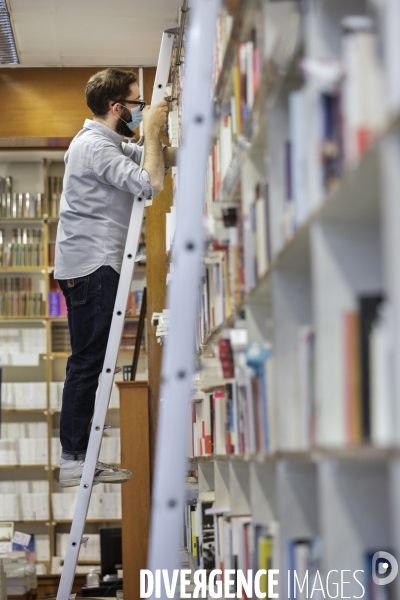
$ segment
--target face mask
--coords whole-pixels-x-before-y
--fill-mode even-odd
[[[124,121],[125,120],[120,117],[118,117],[122,120],[126,123],[129,128],[133,131],[138,127],[143,120],[142,110],[141,112],[140,107],[141,106],[138,106],[131,109],[129,109],[131,114],[131,121],[129,122]]]

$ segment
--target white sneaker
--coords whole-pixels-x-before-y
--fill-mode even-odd
[[[124,469],[98,461],[96,464],[96,469],[93,482],[94,485],[101,482],[104,483],[123,483],[131,479],[132,473],[128,470]],[[74,460],[60,459],[60,472],[59,481],[60,487],[66,487],[79,486],[80,484],[83,468],[84,460]]]

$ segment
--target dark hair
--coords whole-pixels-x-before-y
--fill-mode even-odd
[[[125,99],[129,95],[130,91],[129,86],[133,83],[137,82],[137,77],[135,73],[113,68],[108,68],[93,75],[87,83],[85,93],[87,105],[92,111],[95,116],[103,116],[109,111],[109,102]]]

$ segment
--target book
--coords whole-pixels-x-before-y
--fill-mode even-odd
[[[346,419],[346,433],[347,443],[351,445],[359,444],[362,439],[362,416],[361,393],[361,375],[360,352],[360,332],[359,315],[358,310],[344,314],[344,373],[345,387],[344,391],[345,395]]]
[[[362,422],[362,436],[365,441],[371,440],[371,369],[370,340],[374,324],[378,318],[378,310],[383,301],[383,295],[375,295],[373,296],[361,296],[358,301],[360,314],[359,325],[360,330],[359,334],[360,350],[361,388]]]

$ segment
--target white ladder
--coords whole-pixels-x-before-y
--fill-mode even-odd
[[[183,121],[184,140],[178,155],[179,174],[177,204],[178,219],[174,242],[174,268],[172,282],[169,287],[168,304],[170,311],[170,327],[163,358],[160,411],[157,436],[155,472],[153,485],[151,525],[148,568],[154,576],[157,569],[167,569],[171,582],[172,571],[179,566],[179,548],[183,523],[184,479],[191,396],[193,386],[196,320],[198,312],[198,293],[201,277],[201,260],[203,252],[203,211],[205,192],[205,177],[212,133],[213,117],[211,95],[215,31],[219,10],[220,0],[192,0],[189,30],[185,53],[186,57]],[[162,586],[161,595],[156,598],[167,599],[166,593]]]
[[[123,329],[126,310],[135,263],[135,259],[142,225],[145,202],[144,196],[135,196],[130,221],[115,304],[105,357],[92,424],[88,447],[79,488],[66,554],[57,596],[57,600],[71,600],[77,596],[71,593],[81,544],[89,538],[83,538],[83,534],[92,491],[96,464],[98,459],[109,401],[113,384],[116,364]],[[174,34],[168,31],[163,34],[153,90],[151,103],[155,104],[163,100],[170,69]]]

